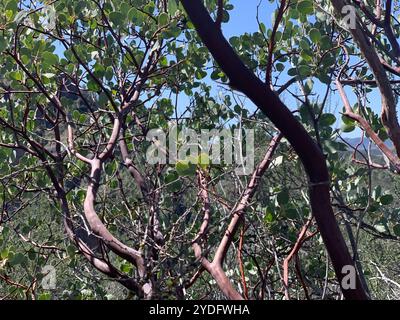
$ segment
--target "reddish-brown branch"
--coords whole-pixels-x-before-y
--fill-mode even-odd
[[[190,279],[185,285],[185,289],[187,289],[189,288],[195,283],[205,270],[206,269],[202,266],[201,266]]]
[[[203,171],[197,170],[198,182],[200,189],[199,196],[202,201],[203,221],[199,231],[193,242],[193,248],[197,259],[201,262],[203,267],[213,276],[223,293],[230,299],[238,300],[243,298],[233,287],[223,270],[223,262],[235,234],[243,218],[244,213],[251,199],[254,194],[259,183],[260,178],[267,169],[272,161],[272,157],[283,135],[277,134],[272,140],[263,159],[254,171],[245,191],[239,201],[233,212],[231,221],[225,233],[215,254],[212,262],[202,255],[202,243],[205,239],[210,219],[210,204],[208,188],[209,178]],[[245,297],[248,298],[247,287],[244,281],[244,287]]]
[[[371,12],[369,10],[362,0],[354,0],[355,4],[360,8],[368,19],[376,26],[382,27],[383,25],[381,21],[380,20],[380,13],[378,16],[378,11],[376,16]],[[381,0],[377,0],[377,6],[380,1]]]
[[[374,169],[381,169],[383,170],[388,169],[388,166],[379,164],[372,162],[366,162],[358,159],[352,158],[352,161],[357,164],[361,164],[362,165],[367,166]]]
[[[367,157],[364,157],[365,161],[364,161],[357,159],[357,153],[363,154],[357,149],[363,144],[364,140],[365,132],[364,130],[360,141],[355,147],[349,146],[352,148],[353,148],[352,158],[352,162],[363,165],[365,165],[371,168],[378,169],[388,169],[388,166],[384,165],[382,165],[372,162],[372,160],[371,159],[367,159]]]
[[[275,263],[275,255],[267,265],[264,271],[264,273],[262,279],[262,286],[260,290],[260,294],[262,301],[264,298],[264,288],[266,284],[269,272],[271,270]]]
[[[120,272],[108,261],[103,258],[97,257],[92,251],[89,246],[77,233],[74,227],[67,201],[66,194],[62,187],[60,185],[51,167],[45,163],[44,166],[57,193],[57,195],[61,203],[61,207],[64,217],[63,216],[64,227],[68,236],[76,245],[79,250],[96,269],[119,282],[131,290],[135,291],[140,296],[144,296],[143,288],[137,284],[135,280]],[[43,157],[39,152],[39,157]]]
[[[379,22],[380,21],[382,13],[382,11],[381,0],[376,0],[376,4],[375,9],[376,18]],[[378,26],[374,24],[372,28],[371,32],[374,36],[376,33],[377,27]]]
[[[223,270],[221,265],[213,262],[211,263],[207,258],[203,256],[202,251],[202,244],[204,241],[206,236],[206,232],[209,224],[211,214],[211,209],[210,202],[208,194],[208,190],[209,178],[201,169],[198,169],[197,174],[198,178],[198,182],[200,189],[199,196],[203,205],[202,209],[203,213],[203,221],[199,231],[196,237],[192,243],[196,258],[201,262],[203,268],[209,272],[214,279],[221,290],[225,295],[228,299],[235,300],[242,300],[243,298],[234,288]]]
[[[201,0],[180,0],[203,42],[235,88],[244,93],[272,122],[291,144],[302,162],[310,181],[309,187],[310,201],[313,213],[330,256],[337,277],[340,284],[344,276],[341,269],[347,265],[354,265],[353,261],[335,218],[330,201],[329,175],[324,154],[304,128],[293,115],[284,103],[279,99],[277,95],[247,68],[212,20]],[[341,288],[346,299],[369,299],[363,289],[358,274],[356,280],[356,289]]]
[[[248,289],[245,277],[244,266],[242,257],[242,253],[244,240],[245,229],[245,225],[243,223],[242,229],[240,234],[238,252],[239,269],[240,271],[243,289],[243,294],[245,299],[247,300],[249,299],[248,294]]]
[[[397,76],[400,76],[400,67],[395,67],[386,62],[383,58],[379,57],[381,63],[385,69],[387,71],[388,71]]]
[[[233,212],[231,221],[217,250],[213,261],[218,264],[222,265],[225,258],[230,245],[237,230],[242,220],[245,211],[258,186],[260,179],[264,173],[268,168],[271,162],[276,149],[278,147],[279,143],[282,138],[282,134],[278,134],[272,139],[270,144],[264,157],[253,173],[251,178],[243,194]]]
[[[272,74],[273,62],[275,43],[275,38],[279,25],[281,22],[283,18],[283,16],[288,6],[287,5],[287,1],[285,0],[281,0],[281,2],[274,25],[272,31],[270,39],[268,45],[268,59],[266,69],[266,84],[269,86],[271,83]]]
[[[349,30],[354,40],[357,44],[361,52],[368,64],[374,76],[381,95],[381,120],[387,132],[395,147],[398,156],[400,156],[400,126],[398,122],[396,110],[396,102],[391,85],[381,61],[375,49],[368,40],[367,36],[358,22],[357,23],[356,27]],[[396,56],[400,56],[400,48],[394,35],[390,25],[391,13],[386,10],[385,21],[382,27],[386,30],[386,35],[391,43]],[[330,0],[338,15],[342,15],[342,9],[346,4],[345,0]],[[391,1],[388,0],[386,9],[391,8]]]
[[[305,236],[309,226],[310,226],[312,219],[309,219],[306,223],[302,228],[300,232],[296,242],[289,254],[284,260],[283,265],[283,281],[284,285],[285,297],[289,301],[290,297],[288,289],[289,285],[288,281],[289,277],[289,264],[293,256],[296,255],[299,250],[300,250],[303,239]]]
[[[391,25],[392,7],[392,0],[386,0],[385,10],[385,14],[383,26],[384,29],[387,37],[397,58],[400,58],[400,47],[395,34]]]
[[[121,257],[134,264],[138,267],[139,274],[143,276],[145,271],[144,268],[144,262],[140,252],[129,247],[114,237],[108,230],[98,216],[94,207],[97,191],[100,181],[101,166],[102,162],[98,159],[93,159],[91,162],[91,166],[90,181],[87,190],[86,197],[84,201],[84,210],[85,216],[92,232],[101,238],[110,249]]]
[[[15,286],[15,287],[27,290],[28,288],[28,286],[24,285],[12,280],[6,275],[4,275],[0,274],[0,279],[7,283],[8,285]]]
[[[307,286],[304,280],[303,276],[301,272],[300,264],[300,260],[298,254],[296,254],[295,257],[295,268],[297,276],[300,281],[302,287],[306,298],[308,300],[310,300],[310,296],[309,295]]]
[[[338,78],[335,82],[338,89],[339,94],[345,107],[345,111],[344,115],[357,122],[370,138],[377,146],[399,172],[400,172],[400,160],[389,148],[379,137],[373,130],[367,120],[360,115],[353,112],[352,108],[346,94],[340,81]]]

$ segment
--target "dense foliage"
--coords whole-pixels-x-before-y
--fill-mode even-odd
[[[309,182],[298,153],[278,127],[233,84],[203,42],[180,1],[172,0],[55,0],[51,1],[1,0],[0,8],[0,299],[222,299],[226,298],[265,299],[342,299],[341,288],[310,206]],[[344,24],[340,9],[343,1],[280,0],[264,2],[256,11],[259,31],[231,36],[228,42],[246,66],[283,100],[324,154],[329,171],[332,208],[365,290],[374,299],[400,299],[400,271],[398,263],[400,231],[399,186],[400,143],[396,113],[400,52],[397,41],[400,30],[398,1],[347,1],[355,7],[357,22],[356,32]],[[248,175],[237,175],[235,163],[197,163],[191,157],[167,164],[150,164],[145,153],[155,141],[145,138],[151,129],[168,130],[173,123],[179,129],[253,129],[255,133],[255,169]],[[236,1],[205,0],[204,4],[217,26],[228,24]],[[261,18],[271,14],[264,8],[273,9],[272,21]]]

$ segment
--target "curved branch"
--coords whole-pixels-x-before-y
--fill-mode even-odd
[[[384,68],[374,47],[370,43],[358,22],[355,28],[350,28],[350,31],[361,52],[364,56],[374,75],[381,95],[381,119],[384,126],[397,151],[397,155],[400,156],[400,126],[398,122],[396,111],[396,103],[391,85]],[[344,0],[330,0],[338,15],[341,15],[342,9],[345,5]]]
[[[367,133],[370,138],[387,158],[388,158],[391,164],[395,167],[397,172],[400,172],[400,160],[379,137],[374,131],[366,119],[365,119],[360,115],[355,113],[352,109],[345,92],[338,78],[335,82],[337,87],[341,98],[345,108],[345,112],[344,115],[353,120],[357,122],[361,127]]]
[[[285,294],[285,297],[288,301],[290,298],[288,289],[289,285],[289,264],[293,257],[293,256],[298,255],[297,254],[300,249],[307,231],[311,223],[312,219],[309,219],[302,228],[299,234],[296,242],[292,249],[288,255],[284,260],[283,265],[283,278]]]
[[[110,157],[113,151],[118,139],[120,130],[121,128],[121,122],[117,116],[115,116],[114,121],[112,132],[108,142],[106,146],[99,156],[100,160],[104,161]]]
[[[70,152],[80,160],[88,164],[91,164],[91,159],[88,158],[77,152],[74,146],[74,137],[72,125],[68,119],[67,117],[68,124],[67,125],[67,131],[68,135],[67,136],[68,148]]]
[[[272,139],[265,156],[253,173],[245,191],[239,200],[237,206],[234,208],[231,221],[217,249],[212,262],[202,256],[202,252],[201,241],[205,238],[210,219],[210,205],[208,193],[208,179],[201,170],[198,170],[198,182],[201,190],[199,195],[203,203],[203,213],[204,211],[203,221],[198,234],[194,240],[192,245],[195,252],[196,258],[200,260],[203,268],[207,270],[214,278],[222,291],[229,299],[238,300],[243,298],[233,287],[230,281],[223,270],[223,262],[239,226],[242,221],[246,209],[258,186],[260,178],[268,168],[271,162],[274,153],[283,135],[279,134]]]
[[[84,212],[89,226],[93,233],[98,236],[101,237],[105,244],[114,252],[123,258],[137,266],[140,276],[144,276],[145,269],[143,259],[139,251],[133,249],[122,243],[111,234],[102,222],[96,213],[94,205],[99,184],[101,167],[102,162],[98,159],[92,159],[91,166],[90,181],[87,189],[87,193],[84,202]]]
[[[216,252],[213,262],[222,265],[227,253],[227,252],[239,226],[242,221],[244,213],[250,202],[258,186],[260,179],[265,172],[268,168],[272,160],[273,155],[280,142],[282,138],[282,134],[277,134],[272,140],[263,159],[254,171],[245,191],[241,197],[237,205],[232,214],[232,219]]]
[[[287,0],[281,0],[281,2],[275,22],[272,31],[270,39],[268,45],[268,58],[266,72],[266,84],[269,85],[271,84],[272,70],[273,64],[273,60],[275,44],[275,38],[279,25],[281,22],[283,18],[283,16],[287,8],[286,1]]]
[[[196,258],[200,261],[203,268],[209,272],[216,282],[218,286],[228,299],[235,300],[243,300],[243,297],[235,289],[223,270],[222,265],[214,262],[210,262],[207,258],[202,255],[202,248],[201,244],[206,236],[206,232],[209,224],[211,214],[211,209],[210,202],[208,194],[208,187],[209,179],[200,168],[197,172],[198,180],[200,191],[199,195],[202,201],[203,205],[202,209],[203,213],[203,221],[201,226],[199,232],[194,240],[193,239],[192,245]]]
[[[68,204],[66,197],[66,194],[60,185],[52,169],[48,164],[44,163],[44,166],[52,182],[54,187],[57,192],[57,196],[61,203],[61,209],[63,213],[63,217],[64,227],[68,236],[76,245],[78,249],[96,269],[119,282],[127,288],[134,291],[140,296],[144,296],[146,287],[142,287],[133,279],[122,273],[118,270],[107,260],[96,257],[96,256],[85,241],[79,237],[75,231]]]
[[[224,37],[222,33],[215,25],[201,0],[181,0],[184,7],[202,40],[211,53],[234,87],[239,89],[257,105],[282,133],[292,145],[302,162],[310,181],[309,190],[311,206],[322,236],[330,256],[337,278],[341,284],[343,277],[342,268],[347,265],[354,265],[346,244],[337,223],[331,206],[329,184],[329,175],[324,155],[304,128],[295,118],[290,111],[272,91],[247,68]],[[361,285],[358,274],[356,280],[356,289],[347,289],[342,287],[342,292],[347,299],[368,299]]]

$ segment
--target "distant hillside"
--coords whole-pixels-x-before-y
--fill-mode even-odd
[[[361,139],[361,137],[357,137],[359,138],[346,138],[345,141],[350,145],[353,147],[355,147],[360,143]],[[367,139],[364,139],[363,143],[359,147],[359,151],[361,151],[365,149],[363,148],[368,148],[370,143],[371,142]],[[380,152],[377,146],[373,143],[372,142],[371,149],[373,154],[378,153],[380,154]],[[384,143],[390,148],[393,149],[394,147],[392,141],[388,140]]]

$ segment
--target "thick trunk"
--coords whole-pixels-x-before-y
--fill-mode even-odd
[[[329,254],[337,277],[341,284],[343,277],[342,268],[347,265],[354,265],[343,237],[336,221],[331,205],[330,199],[329,176],[325,158],[322,152],[304,128],[295,118],[290,111],[270,89],[246,67],[234,51],[214,22],[200,0],[181,0],[183,5],[198,33],[218,64],[228,77],[234,87],[238,89],[248,96],[275,125],[292,145],[302,162],[309,178],[309,192],[312,211]],[[346,299],[367,299],[357,274],[356,289],[341,289]]]

